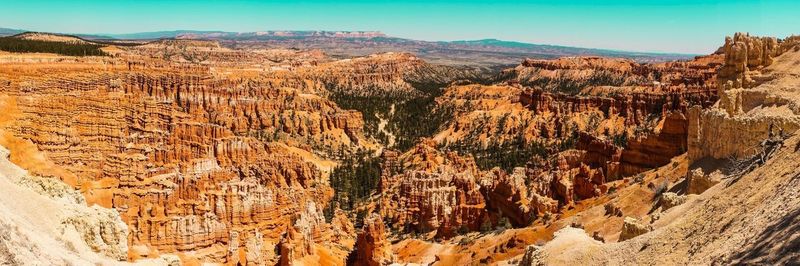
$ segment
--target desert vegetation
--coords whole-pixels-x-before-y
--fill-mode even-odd
[[[108,54],[101,50],[102,45],[89,43],[78,43],[51,41],[33,40],[23,39],[10,36],[12,37],[0,37],[0,50],[9,52],[30,53],[52,53],[70,56],[108,56]]]

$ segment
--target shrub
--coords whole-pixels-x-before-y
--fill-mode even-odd
[[[653,189],[654,193],[653,200],[660,198],[663,193],[666,192],[668,187],[669,183],[668,181],[664,181],[658,185]]]
[[[621,133],[623,134],[620,134],[613,136],[612,140],[615,146],[617,146],[621,148],[623,148],[627,147],[628,141],[628,137],[626,133]]]
[[[501,217],[498,221],[498,225],[497,229],[500,230],[504,230],[508,229],[513,228],[513,227],[510,222],[510,220],[506,217]]]
[[[638,173],[634,179],[634,182],[640,184],[644,182],[644,177],[646,176],[642,173],[639,174]]]
[[[485,217],[480,227],[480,231],[483,232],[487,232],[491,230],[492,228],[492,224],[491,220],[487,217]]]
[[[462,225],[460,228],[459,226],[458,233],[464,235],[462,234],[466,234],[470,232],[469,226],[468,228],[466,225]]]

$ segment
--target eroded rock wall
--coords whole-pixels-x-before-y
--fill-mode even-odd
[[[22,62],[0,68],[1,92],[15,104],[8,111],[13,118],[3,128],[15,136],[30,141],[64,172],[56,175],[82,192],[88,203],[118,210],[130,231],[125,242],[131,248],[128,259],[156,256],[160,253],[180,253],[201,261],[234,263],[238,261],[278,261],[274,249],[288,228],[299,223],[296,214],[310,208],[323,209],[332,195],[320,157],[371,145],[362,133],[363,121],[359,113],[340,109],[332,102],[312,93],[312,89],[284,87],[296,82],[249,76],[245,78],[212,70],[205,64],[178,63],[137,56],[133,55],[122,54],[110,62],[102,60],[31,65]],[[351,239],[355,236],[315,233],[305,238],[312,243],[328,243],[336,237]],[[307,219],[320,220],[322,212],[313,212]],[[345,254],[337,254],[343,264]],[[211,57],[221,61],[228,57]],[[225,69],[243,75],[248,73]]]
[[[800,44],[800,37],[793,36],[780,40],[774,37],[764,37],[750,36],[749,33],[739,32],[732,37],[726,37],[724,46],[720,47],[720,51],[725,57],[724,65],[718,70],[718,83],[721,90],[740,88],[752,88],[764,82],[768,77],[761,76],[758,72],[763,68],[772,64],[775,57],[793,49]]]
[[[800,128],[799,111],[792,92],[792,87],[798,84],[792,77],[794,68],[786,65],[797,52],[795,48],[800,45],[800,40],[795,36],[780,40],[774,38],[758,37],[739,32],[735,36],[726,38],[726,43],[721,49],[725,56],[725,63],[719,70],[719,103],[715,108],[705,109],[693,108],[688,112],[689,124],[688,150],[690,161],[696,161],[704,158],[721,159],[742,159],[757,153],[762,149],[761,143],[771,135],[784,134],[788,135]]]
[[[480,191],[480,187],[477,181],[481,174],[471,157],[464,158],[453,153],[443,154],[436,150],[431,141],[423,141],[399,159],[405,167],[403,173],[381,180],[381,189],[380,212],[382,216],[388,219],[393,227],[409,231],[428,232],[435,231],[437,236],[450,237],[460,231],[477,231],[488,214],[485,205],[485,200]]]
[[[350,254],[350,265],[365,266],[378,266],[389,265],[395,261],[391,246],[387,239],[387,235],[386,228],[383,222],[383,218],[377,214],[373,214],[365,218],[364,225],[358,235],[354,249],[354,254]]]

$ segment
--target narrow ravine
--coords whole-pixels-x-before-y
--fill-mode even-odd
[[[393,133],[386,129],[386,127],[388,124],[389,120],[383,118],[376,113],[375,115],[380,121],[378,125],[378,131],[383,133],[388,136],[387,147],[386,145],[387,148],[395,146],[394,145],[396,140],[396,136]],[[394,115],[395,111],[395,104],[391,104],[389,112],[388,117],[392,117]]]

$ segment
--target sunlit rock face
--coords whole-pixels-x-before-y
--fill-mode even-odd
[[[385,53],[349,59],[334,59],[319,51],[279,49],[234,49],[214,41],[164,40],[137,46],[104,47],[114,57],[75,57],[0,53],[0,144],[25,155],[11,155],[9,160],[38,176],[62,180],[57,193],[80,195],[95,216],[85,209],[64,222],[87,240],[94,252],[119,260],[161,259],[171,253],[186,263],[204,262],[234,264],[385,265],[408,255],[406,248],[437,246],[438,252],[472,248],[500,239],[493,252],[516,251],[556,229],[524,233],[532,226],[564,225],[568,216],[584,211],[595,216],[601,203],[619,195],[610,191],[638,186],[638,190],[624,195],[652,193],[633,176],[660,178],[648,171],[672,164],[676,170],[685,161],[750,156],[772,128],[789,133],[800,128],[791,88],[797,87],[784,56],[796,53],[798,38],[760,38],[739,34],[727,40],[720,52],[688,61],[644,64],[629,60],[594,57],[573,57],[550,60],[526,59],[519,65],[478,83],[472,72],[431,65],[409,53]],[[366,133],[368,114],[336,105],[340,96],[432,100],[433,111],[450,114],[436,131],[417,140],[409,150],[392,151]],[[334,193],[328,177],[339,162],[361,153],[380,156],[383,168],[375,191],[346,212],[330,204]],[[652,230],[646,222],[621,218],[646,207],[640,200],[611,204],[608,220],[618,223],[615,233],[594,223],[597,239],[634,239]],[[455,147],[489,149],[508,144],[542,144],[540,153],[522,158],[516,167],[482,166],[486,159]],[[695,171],[687,176],[687,193],[700,194],[721,182],[719,175]],[[683,209],[693,198],[669,192],[661,196],[663,209]],[[433,254],[438,259],[478,263],[455,254]],[[472,247],[472,237],[493,229]],[[543,256],[537,252],[522,261]]]
[[[146,57],[158,55],[147,47],[127,48],[114,58],[87,58],[6,64],[0,70],[0,90],[10,104],[5,108],[11,117],[3,126],[4,132],[33,143],[60,170],[50,172],[82,192],[89,203],[118,210],[130,231],[127,241],[131,249],[130,260],[162,253],[192,253],[188,256],[204,261],[233,262],[252,259],[277,260],[274,248],[288,229],[295,227],[299,218],[296,214],[311,209],[319,211],[307,212],[304,219],[323,221],[312,226],[317,231],[328,230],[321,211],[328,203],[332,192],[327,183],[327,170],[310,151],[323,155],[355,149],[371,143],[362,133],[363,121],[360,113],[340,109],[332,102],[311,92],[319,81],[253,77],[238,59],[254,60],[263,55],[230,51],[223,48],[182,43],[206,59],[201,63]],[[334,236],[328,233],[310,233],[303,231],[310,243],[328,243]],[[317,59],[313,56],[275,52],[280,56]],[[342,264],[346,253],[340,255]]]

